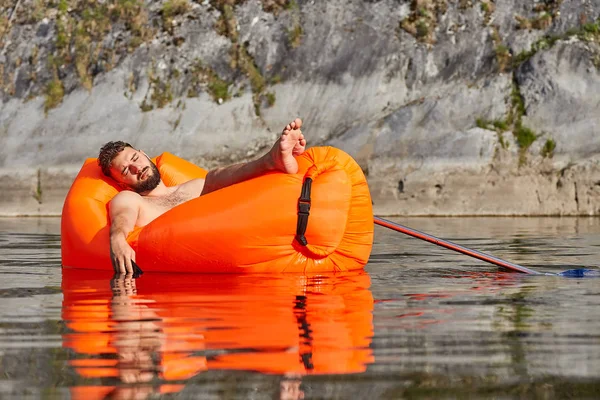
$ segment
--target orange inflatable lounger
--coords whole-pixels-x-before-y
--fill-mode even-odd
[[[334,147],[314,147],[298,157],[299,169],[297,175],[274,172],[195,198],[170,210],[144,227],[134,229],[127,239],[136,252],[136,261],[143,271],[220,273],[269,272],[330,272],[362,269],[367,262],[371,251],[374,231],[372,205],[367,183],[360,167],[349,155]],[[112,270],[109,252],[109,231],[108,204],[121,189],[111,179],[104,176],[95,159],[87,159],[67,195],[62,212],[61,233],[62,265],[66,267]],[[205,177],[206,171],[169,153],[164,153],[153,160],[159,169],[164,183],[169,187],[192,179]]]

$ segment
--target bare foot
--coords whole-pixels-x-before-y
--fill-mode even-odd
[[[274,145],[269,154],[274,169],[276,169],[286,173],[295,174],[298,170],[298,164],[294,156],[300,155],[305,151],[306,141],[300,129],[302,125],[301,119],[297,118],[285,127],[280,138]]]

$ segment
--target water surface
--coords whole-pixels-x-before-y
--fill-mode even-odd
[[[493,266],[377,226],[372,258],[363,273],[311,276],[286,275],[266,276],[146,274],[135,280],[113,280],[110,274],[60,269],[60,221],[56,219],[0,219],[0,398],[200,398],[204,399],[383,398],[600,398],[600,279],[577,279],[504,273]],[[399,223],[543,272],[556,272],[582,266],[594,268],[600,263],[600,218],[416,218],[395,220]]]

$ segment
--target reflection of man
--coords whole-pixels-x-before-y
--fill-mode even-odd
[[[160,362],[161,354],[165,339],[162,331],[161,320],[151,308],[142,303],[142,299],[136,297],[137,293],[135,279],[128,278],[112,279],[113,297],[111,303],[112,318],[116,323],[114,327],[115,331],[112,344],[116,350],[118,361],[117,367],[119,380],[129,386],[117,386],[108,398],[123,399],[144,399],[154,392],[153,381],[157,380],[161,371]]]
[[[209,171],[205,179],[194,179],[179,185],[168,187],[162,182],[158,168],[145,153],[124,142],[108,142],[102,148],[98,157],[98,162],[104,174],[114,180],[124,189],[111,200],[109,213],[111,221],[110,240],[111,260],[116,271],[122,273],[133,273],[132,261],[135,261],[135,252],[127,242],[126,237],[136,226],[143,227],[159,216],[176,206],[194,198],[275,170],[287,173],[297,173],[298,165],[294,157],[303,154],[306,142],[301,131],[302,120],[296,119],[285,127],[280,137],[268,153],[256,160]]]
[[[300,387],[302,382],[300,376],[294,375],[287,375],[280,381],[280,400],[299,400],[304,399],[304,391]]]

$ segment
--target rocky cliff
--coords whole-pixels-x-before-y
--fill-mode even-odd
[[[344,149],[358,160],[368,177],[376,213],[410,215],[600,215],[600,2],[589,0],[411,0],[162,0],[0,0],[0,214],[59,214],[69,184],[86,157],[95,157],[100,146],[108,140],[123,139],[153,155],[166,150],[206,167],[252,158],[267,148],[290,118],[303,117],[309,145],[332,145]]]

